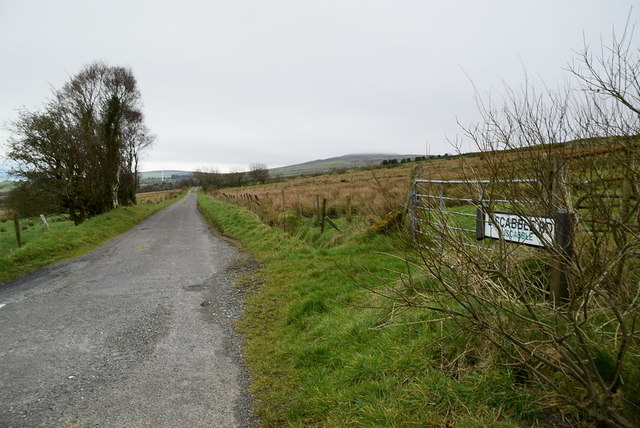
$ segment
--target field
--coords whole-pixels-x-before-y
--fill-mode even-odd
[[[638,210],[634,170],[627,168],[629,151],[583,143],[535,150],[508,151],[487,155],[475,154],[384,168],[337,173],[219,191],[198,199],[205,218],[242,243],[265,264],[264,270],[244,279],[248,301],[241,327],[246,336],[246,355],[254,377],[259,416],[266,426],[542,426],[579,427],[597,426],[597,422],[573,400],[606,386],[617,369],[625,386],[601,392],[610,396],[610,416],[638,420],[640,405],[637,335],[632,325],[609,300],[597,298],[605,291],[615,294],[630,314],[638,310],[636,295],[638,270],[638,242]],[[497,182],[480,191],[493,208],[521,211],[523,206],[545,214],[566,204],[575,207],[576,232],[571,261],[565,259],[560,247],[551,251],[492,240],[493,253],[465,247],[476,240],[436,226],[432,231],[440,234],[440,246],[410,239],[401,217],[409,199],[412,177],[440,180],[493,178]],[[551,269],[558,259],[577,292],[572,296],[579,311],[568,317],[564,309],[549,305]],[[474,214],[475,204],[447,198],[435,214],[436,223],[474,228],[475,218],[458,218],[454,213]],[[478,198],[478,185],[450,185],[445,196]],[[567,375],[585,360],[575,361],[565,355],[593,355],[593,361],[572,378]],[[537,178],[535,184],[513,185],[499,180]],[[568,167],[565,174],[554,169],[558,158]],[[594,273],[598,266],[607,267],[603,275]],[[504,197],[525,202],[496,202]],[[540,200],[534,204],[524,200],[537,195]],[[440,184],[424,193],[438,194]],[[318,211],[326,199],[325,218]],[[524,311],[538,313],[529,320]],[[546,363],[531,363],[534,357]],[[559,339],[558,332],[570,332]]]
[[[181,189],[175,189],[171,190],[139,193],[136,196],[137,202],[143,204],[158,204],[166,200],[172,199],[184,191]]]
[[[219,202],[200,196],[200,206],[206,217],[228,234],[239,240],[266,265],[262,272],[246,278],[241,286],[249,290],[247,310],[241,328],[247,337],[246,353],[255,381],[253,388],[259,403],[257,413],[266,426],[482,426],[506,427],[530,425],[540,411],[535,394],[514,384],[511,370],[498,363],[480,339],[463,335],[454,325],[445,324],[430,312],[404,310],[383,297],[389,284],[396,284],[407,266],[402,256],[408,249],[398,236],[372,233],[372,228],[390,212],[406,206],[412,178],[416,171],[440,178],[459,178],[462,167],[459,159],[442,159],[388,168],[380,168],[291,179],[280,183],[224,190],[213,195]],[[317,201],[327,198],[327,214],[339,229],[326,225],[323,233],[317,225]],[[349,196],[352,202],[351,222],[346,217],[346,201]],[[226,202],[251,210],[261,218],[261,223],[246,210],[239,210]]]
[[[265,264],[263,271],[245,277],[238,285],[248,293],[245,314],[239,327],[246,337],[245,354],[254,382],[252,390],[257,400],[257,415],[265,426],[468,426],[516,427],[530,425],[541,410],[530,392],[514,385],[511,370],[498,363],[480,339],[466,336],[453,325],[445,324],[428,312],[399,310],[377,293],[383,292],[388,284],[395,284],[406,265],[401,256],[406,249],[395,237],[370,233],[366,224],[354,219],[353,226],[340,232],[330,228],[322,234],[305,221],[287,232],[266,226],[248,211],[201,195],[198,203],[205,217],[225,233],[239,240]]]
[[[387,168],[382,167],[367,168],[346,172],[337,172],[318,176],[292,178],[282,181],[268,184],[226,189],[214,193],[216,197],[229,202],[237,203],[254,211],[269,225],[285,226],[292,216],[311,219],[317,212],[322,200],[326,199],[326,212],[330,218],[345,217],[349,207],[352,216],[373,224],[381,220],[389,213],[395,210],[403,210],[407,202],[412,178],[417,168],[421,175],[425,174],[424,168],[427,164],[429,174],[444,178],[450,178],[460,176],[460,159],[451,158],[409,163]]]

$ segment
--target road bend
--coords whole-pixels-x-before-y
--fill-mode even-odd
[[[251,401],[246,391],[249,379],[241,357],[239,339],[233,328],[233,321],[241,312],[241,296],[232,283],[242,259],[227,242],[211,234],[197,211],[195,193],[190,192],[186,197],[151,217],[133,229],[84,256],[56,264],[0,286],[0,427],[240,427],[257,425],[250,415]]]

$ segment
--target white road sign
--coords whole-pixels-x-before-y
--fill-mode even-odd
[[[503,238],[508,241],[515,242],[522,244],[541,247],[545,247],[549,245],[553,242],[555,234],[555,220],[548,217],[520,216],[510,213],[495,212],[491,215],[485,212],[484,227],[484,236],[489,238],[498,239]]]

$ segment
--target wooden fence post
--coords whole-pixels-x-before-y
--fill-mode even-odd
[[[565,171],[566,173],[565,165],[560,163],[558,160],[554,160],[552,169],[551,186],[551,195],[552,207],[556,207],[553,214],[555,219],[555,229],[554,256],[552,265],[551,280],[551,296],[554,306],[560,306],[565,304],[569,301],[570,295],[570,280],[567,272],[573,256],[572,245],[572,226],[573,214],[565,209],[563,203],[565,200]]]
[[[17,247],[19,248],[22,246],[21,237],[20,225],[19,218],[17,213],[14,213],[13,222],[14,220],[15,233],[16,237]]]
[[[439,183],[439,208],[440,222],[441,222],[440,226],[441,230],[439,234],[439,247],[441,251],[444,250],[444,231],[446,228],[446,221],[444,215],[445,204],[444,201],[444,182]]]
[[[287,231],[287,219],[285,207],[285,190],[286,189],[282,188],[281,193],[281,200],[282,206],[281,211],[282,209],[281,218],[281,222],[283,230]]]
[[[340,230],[338,226],[327,216],[324,218],[326,222],[330,224],[333,228],[339,232],[340,232]]]
[[[623,179],[622,186],[622,190],[620,212],[621,221],[624,225],[630,223],[631,204],[630,201],[632,196],[633,188],[633,184],[631,179],[626,173]],[[632,161],[631,161],[626,164],[633,168]]]
[[[315,226],[319,225],[321,212],[320,211],[320,195],[316,195],[316,202],[314,223],[313,221],[314,226]]]
[[[347,223],[351,223],[352,221],[352,199],[351,195],[348,195],[346,198],[346,219]]]
[[[476,240],[480,241],[484,240],[485,236],[485,209],[481,201],[476,208]]]
[[[413,168],[411,175],[411,181],[409,189],[409,193],[407,197],[407,206],[406,211],[408,212],[410,219],[410,232],[411,236],[415,239],[417,237],[418,227],[417,211],[418,199],[417,192],[418,194],[418,186],[416,182],[422,175],[422,166],[417,166]]]
[[[40,216],[41,220],[48,231],[50,230],[50,228],[45,216],[43,215],[45,214],[40,214]]]
[[[554,259],[551,281],[551,291],[553,302],[555,306],[561,306],[569,301],[569,278],[567,274],[568,265],[571,261],[573,253],[571,238],[572,220],[572,215],[565,210],[559,210],[555,216],[555,244],[557,253]]]
[[[323,198],[322,203],[320,215],[320,226],[321,232],[322,234],[324,230],[326,211],[326,205],[327,201],[326,198]]]

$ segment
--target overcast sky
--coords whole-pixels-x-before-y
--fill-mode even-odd
[[[610,36],[613,28],[622,29],[631,10],[631,23],[640,22],[640,5],[630,8],[638,0],[439,0],[212,0],[208,1],[64,0],[0,0],[0,123],[15,120],[19,108],[35,109],[45,103],[52,87],[59,88],[73,75],[95,59],[132,68],[141,89],[147,125],[157,137],[156,145],[145,156],[141,170],[216,167],[222,170],[258,162],[274,167],[353,153],[425,154],[427,141],[432,155],[453,151],[448,142],[461,132],[457,122],[467,124],[478,120],[472,81],[482,95],[500,89],[503,81],[517,87],[524,79],[524,73],[552,84],[562,79],[573,51],[582,47],[584,38],[594,44]],[[0,129],[0,144],[9,136],[8,132]]]

